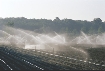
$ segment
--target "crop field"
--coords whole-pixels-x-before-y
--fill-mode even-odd
[[[28,50],[20,48],[15,48],[8,46],[1,45],[0,48],[0,69],[9,70],[105,70],[105,60],[104,62],[105,58],[105,48],[101,47],[103,48],[94,48],[86,49],[84,50],[88,51],[89,55],[90,55],[88,59],[82,58],[85,56],[80,56],[82,55],[77,53],[69,54],[72,52],[68,51],[70,52],[61,51],[55,52],[56,53],[40,50]]]

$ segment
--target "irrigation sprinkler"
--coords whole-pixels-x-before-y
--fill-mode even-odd
[[[54,54],[54,47],[53,49],[53,56]]]
[[[25,48],[25,40],[24,42],[24,50]]]
[[[53,57],[54,55],[54,47],[50,47],[52,48]]]
[[[36,51],[36,45],[35,47],[35,53]]]

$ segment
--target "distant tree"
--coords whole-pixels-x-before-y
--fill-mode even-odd
[[[101,25],[98,29],[98,32],[99,34],[105,31],[104,30]]]
[[[97,24],[102,23],[102,20],[99,18],[94,18],[94,20],[93,21]]]
[[[95,28],[91,26],[89,30],[88,31],[89,35],[90,34],[98,33],[96,31],[98,30],[93,29]]]
[[[7,25],[13,27],[14,26],[14,22],[8,22]]]
[[[60,20],[59,17],[56,17],[56,20]]]
[[[83,26],[81,29],[81,31],[85,32],[86,34],[86,27]]]
[[[64,18],[66,19],[60,20],[59,17],[57,17],[53,20],[43,19],[34,19],[36,18],[32,19],[28,19],[23,17],[19,17],[17,18],[10,18],[0,19],[0,26],[5,24],[12,27],[15,25],[16,28],[20,28],[33,31],[35,30],[36,31],[39,33],[50,32],[50,31],[54,31],[58,33],[69,33],[67,34],[71,33],[76,34],[80,34],[80,31],[82,31],[88,34],[88,33],[91,34],[89,33],[94,34],[94,33],[96,34],[101,32],[105,30],[105,22],[101,22],[103,21],[99,18],[94,18],[94,19],[93,21],[79,20],[75,20]]]
[[[77,35],[77,33],[78,33],[76,29],[75,28],[72,32],[73,35]]]
[[[59,17],[57,17],[53,20],[55,21],[59,21],[60,20]]]

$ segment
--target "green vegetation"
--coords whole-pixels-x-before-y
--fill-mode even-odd
[[[103,47],[101,48],[94,48],[88,49],[88,52],[90,56],[93,60],[102,61],[104,61],[105,59],[105,48]]]
[[[71,33],[72,35],[76,35],[80,34],[80,31],[82,31],[86,33],[87,34],[99,34],[104,32],[105,30],[105,22],[101,22],[103,21],[99,18],[92,19],[94,20],[92,21],[80,20],[64,19],[60,20],[59,17],[57,17],[53,20],[47,19],[28,19],[23,17],[19,17],[17,18],[3,18],[5,19],[1,18],[0,21],[0,25],[5,25],[12,26],[12,27],[25,29],[33,31],[40,33],[47,33],[55,31],[55,32],[60,33],[69,33],[67,34]]]

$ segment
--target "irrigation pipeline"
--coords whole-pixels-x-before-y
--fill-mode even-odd
[[[5,68],[3,67],[3,68],[8,70],[8,68],[11,70],[13,70],[4,60],[0,59],[0,61],[2,61],[7,67],[5,67]],[[9,67],[7,68],[7,67]]]

